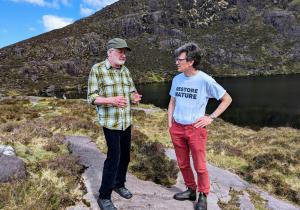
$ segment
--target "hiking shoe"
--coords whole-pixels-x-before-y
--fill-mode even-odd
[[[193,189],[189,188],[185,191],[180,193],[176,193],[173,197],[174,199],[182,201],[186,200],[195,201],[196,199],[196,190],[191,190]]]
[[[103,199],[99,198],[98,197],[97,202],[101,210],[117,210],[117,208],[115,207],[110,199]]]
[[[196,205],[195,210],[207,210],[207,199],[206,195],[202,192],[199,193],[198,201]]]
[[[114,191],[117,193],[122,197],[126,199],[128,199],[132,198],[133,195],[132,194],[126,187],[121,187],[119,188],[114,188]]]

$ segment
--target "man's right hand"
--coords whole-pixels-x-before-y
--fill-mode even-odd
[[[111,97],[110,100],[111,101],[110,104],[117,107],[122,108],[126,107],[128,102],[127,101],[125,97],[121,96],[117,96],[115,97]]]

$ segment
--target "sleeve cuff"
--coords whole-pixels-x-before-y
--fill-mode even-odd
[[[96,99],[96,97],[100,96],[97,94],[91,94],[93,95],[89,95],[87,100],[89,104],[95,105],[94,102]]]

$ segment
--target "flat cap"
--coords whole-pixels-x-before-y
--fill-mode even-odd
[[[131,50],[128,46],[125,40],[120,38],[114,38],[110,40],[109,40],[107,44],[107,50],[111,49],[112,48],[118,49],[122,48],[126,48],[127,50],[131,51]]]

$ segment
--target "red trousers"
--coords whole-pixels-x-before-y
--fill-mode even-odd
[[[183,176],[184,180],[186,186],[194,190],[197,188],[190,162],[190,151],[191,153],[195,170],[197,174],[198,188],[198,192],[203,192],[207,195],[210,189],[210,184],[209,177],[206,165],[206,145],[207,135],[206,128],[198,127],[200,128],[195,128],[193,124],[189,125],[184,125],[174,122],[169,130],[175,150],[176,155],[179,167]]]

